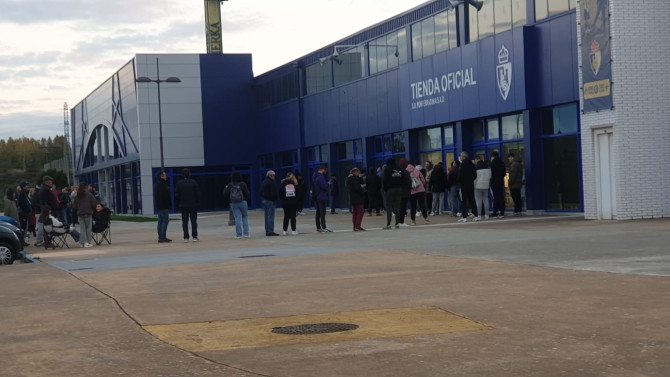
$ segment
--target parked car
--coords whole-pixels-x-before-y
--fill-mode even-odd
[[[23,250],[23,233],[21,229],[7,222],[0,221],[0,265],[5,264],[12,264],[17,258],[18,260],[20,254]]]

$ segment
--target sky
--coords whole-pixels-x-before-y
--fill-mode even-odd
[[[73,107],[111,76],[137,53],[206,53],[204,11],[204,0],[0,0],[0,140],[24,137],[40,139],[64,134],[64,102]],[[289,62],[370,26],[427,2],[427,0],[229,0],[221,4],[223,44],[223,53],[252,53],[254,75],[258,75]]]

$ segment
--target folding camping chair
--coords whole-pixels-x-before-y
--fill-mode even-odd
[[[51,248],[53,249],[60,248],[69,247],[67,240],[69,233],[65,232],[63,233],[55,231],[53,225],[45,224],[44,227],[44,245],[45,249]]]
[[[98,232],[93,232],[92,235],[93,241],[94,241],[96,245],[100,245],[105,241],[109,244],[111,244],[111,220],[110,218],[107,222],[107,227],[102,230]]]

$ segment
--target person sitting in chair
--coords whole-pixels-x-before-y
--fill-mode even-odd
[[[47,232],[59,233],[62,234],[69,233],[73,240],[78,243],[80,238],[79,232],[73,227],[66,227],[61,221],[54,217],[49,205],[42,205],[41,210],[39,221],[43,223]],[[45,244],[45,248],[52,247],[52,245]]]
[[[96,204],[96,211],[93,213],[92,218],[93,221],[92,230],[93,233],[98,233],[102,232],[109,227],[109,224],[111,216],[111,210],[100,203]]]

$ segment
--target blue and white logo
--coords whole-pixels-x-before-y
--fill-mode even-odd
[[[498,54],[498,58],[499,64],[496,68],[496,74],[499,92],[504,100],[506,100],[508,96],[510,90],[512,77],[512,64],[509,60],[509,52],[503,44]]]

